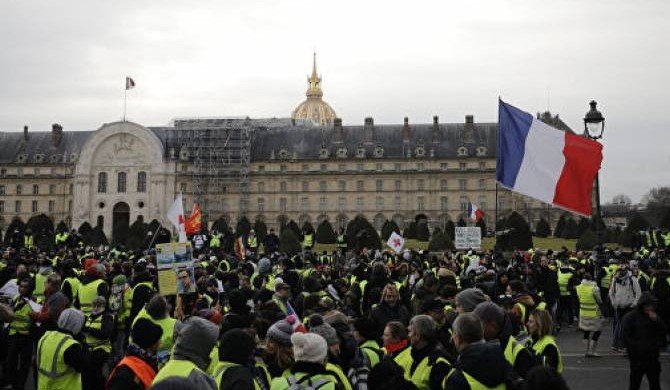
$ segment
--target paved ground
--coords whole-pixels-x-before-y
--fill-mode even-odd
[[[601,337],[598,347],[598,351],[604,357],[584,359],[584,348],[582,344],[582,333],[573,328],[563,328],[558,337],[559,347],[563,355],[565,379],[572,390],[587,390],[602,389],[615,390],[628,388],[629,366],[627,358],[622,354],[614,352],[610,350],[612,335],[611,325],[608,324]],[[667,353],[661,356],[661,389],[670,389],[670,357]],[[648,389],[648,384],[645,377],[641,389]]]

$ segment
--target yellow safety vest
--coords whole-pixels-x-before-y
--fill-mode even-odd
[[[256,236],[249,236],[247,239],[247,243],[249,248],[257,248],[258,245]]]
[[[158,372],[152,383],[154,385],[159,382],[163,380],[171,377],[175,377],[188,378],[194,370],[198,371],[206,375],[206,373],[199,368],[192,362],[188,360],[184,360],[170,359],[164,367],[158,371]]]
[[[601,287],[604,288],[609,288],[611,284],[612,279],[618,269],[618,265],[614,264],[610,264],[610,265],[604,268],[605,274],[602,278],[601,281]]]
[[[220,234],[216,234],[211,237],[210,242],[209,244],[210,248],[219,248],[221,243],[221,236]]]
[[[162,319],[154,319],[143,307],[137,315],[133,321],[133,326],[139,318],[144,318],[149,320],[155,324],[161,327],[163,331],[160,344],[159,351],[170,351],[174,344],[174,328],[177,320],[168,316]]]
[[[235,363],[229,362],[219,362],[216,367],[214,371],[213,377],[214,377],[217,384],[217,388],[222,388],[222,383],[223,377],[228,369],[232,367],[239,367],[240,365]],[[261,388],[256,379],[254,377],[253,381],[255,390],[260,390]]]
[[[380,362],[380,358],[382,357],[384,353],[376,341],[372,340],[368,340],[361,344],[360,348],[363,353],[368,359],[370,363],[370,370]]]
[[[463,371],[462,372],[469,385],[471,390],[505,390],[507,386],[503,383],[502,383],[494,387],[488,387],[483,384],[470,375]]]
[[[514,367],[515,362],[518,355],[523,349],[523,345],[518,342],[512,337],[510,337],[504,351],[504,356],[508,363],[513,367]]]
[[[78,294],[80,306],[81,311],[87,316],[91,314],[93,300],[98,296],[98,288],[101,284],[105,283],[103,279],[98,279],[93,281],[86,284],[81,285],[78,290]]]
[[[12,307],[14,311],[14,320],[10,323],[9,328],[9,336],[16,334],[23,335],[29,335],[30,333],[31,320],[29,314],[33,311],[28,303],[26,298],[20,296],[16,296],[12,302]]]
[[[38,272],[35,276],[35,286],[34,293],[33,293],[38,302],[39,303],[43,302],[44,298],[44,293],[47,276],[44,275]]]
[[[559,267],[558,272],[558,283],[561,297],[562,296],[568,296],[570,295],[570,291],[568,289],[569,280],[573,275],[572,271],[570,272],[563,272]]]
[[[536,342],[532,347],[535,352],[537,356],[542,356],[544,351],[547,346],[552,345],[555,347],[558,352],[558,364],[556,369],[559,374],[562,374],[563,370],[563,364],[561,355],[559,349],[553,336],[549,335],[546,335]],[[542,365],[547,365],[546,360],[543,356],[542,361]]]
[[[281,377],[277,377],[272,380],[270,390],[286,390],[294,383],[301,383],[315,387],[319,384],[323,384],[317,387],[319,390],[336,390],[337,378],[333,375],[326,375],[322,374],[312,375],[311,376],[306,373],[299,372],[295,373],[291,373],[289,370],[286,370]]]
[[[598,307],[597,302],[594,296],[594,286],[587,284],[581,284],[576,287],[576,290],[580,307],[579,316],[586,318],[594,318],[599,316],[599,311]]]
[[[312,247],[313,245],[313,235],[311,234],[305,234],[304,237],[303,243],[303,247]]]
[[[352,390],[351,384],[339,365],[328,362],[325,367],[327,371],[334,373],[338,379],[338,381],[342,386],[344,390]]]
[[[38,370],[37,387],[38,390],[82,390],[81,375],[71,367],[67,366],[64,360],[64,353],[71,345],[80,344],[69,335],[56,331],[47,331],[39,341],[37,349],[37,366]]]
[[[338,235],[337,238],[337,247],[342,248],[346,248],[347,246],[343,235]]]
[[[413,359],[411,355],[412,347],[408,347],[395,357],[394,359],[397,364],[404,369],[404,377],[415,384],[419,390],[425,390],[430,388],[430,375],[433,365],[439,362],[443,362],[449,365],[448,361],[442,357],[437,358],[434,362],[430,362],[429,357],[424,358],[416,367],[412,373],[411,369],[413,364]]]
[[[67,283],[69,284],[73,299],[78,295],[78,291],[81,285],[81,281],[78,278],[74,277],[69,277],[64,279],[61,288]]]
[[[30,249],[33,247],[34,241],[32,235],[25,235],[24,238],[24,246],[26,249]]]

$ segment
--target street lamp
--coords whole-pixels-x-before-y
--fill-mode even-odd
[[[600,111],[596,109],[597,103],[593,99],[589,104],[590,108],[583,119],[585,128],[584,135],[585,136],[593,140],[597,140],[603,138],[605,123],[605,119]],[[599,172],[597,172],[595,180],[596,210],[595,224],[596,236],[596,249],[599,255],[602,248],[602,236],[601,227],[602,221],[600,201]]]

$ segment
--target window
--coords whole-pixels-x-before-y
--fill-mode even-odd
[[[54,184],[50,184],[49,187],[49,194],[52,195],[56,193],[56,185]]]
[[[49,200],[48,207],[48,211],[49,213],[53,213],[55,208],[55,201],[53,200]]]
[[[360,180],[358,180],[356,185],[357,191],[364,191],[364,181]]]
[[[486,168],[486,163],[484,161],[480,161],[479,164],[479,169],[481,170],[485,170]]]
[[[467,166],[468,165],[464,162],[460,162],[459,165],[459,169],[462,171],[466,170]]]
[[[248,200],[244,199],[241,199],[240,202],[240,210],[242,214],[245,214],[248,210]]]
[[[383,191],[383,181],[381,180],[376,180],[376,191]]]
[[[479,179],[479,189],[482,190],[486,189],[486,180],[484,179]]]
[[[126,193],[127,176],[125,172],[119,172],[117,175],[117,192],[122,193]]]
[[[465,179],[459,179],[459,190],[466,190],[467,188],[467,180]]]
[[[346,202],[346,198],[342,197],[339,197],[338,200],[338,210],[342,211],[343,210],[345,209]]]
[[[5,202],[4,200],[0,200],[0,213],[4,213],[5,209]]]
[[[344,164],[338,164],[338,170],[341,172],[345,172],[346,170],[346,165]]]
[[[394,169],[396,172],[400,172],[401,170],[401,164],[399,163],[395,163],[394,165]]]
[[[319,183],[319,187],[320,191],[327,191],[327,182],[325,181],[320,181]]]
[[[38,212],[38,201],[33,199],[31,207],[31,211],[34,213]]]
[[[146,172],[142,171],[140,171],[139,173],[138,171],[137,182],[137,192],[143,193],[146,192],[146,183],[147,177]]]
[[[35,195],[39,195],[39,185],[35,184],[32,187],[32,194]]]
[[[305,172],[309,171],[309,165],[307,164],[303,164],[302,167],[302,171]]]
[[[34,173],[36,176],[40,175],[40,168],[35,168]]]
[[[425,188],[425,180],[423,179],[418,179],[417,182],[417,188],[419,191],[423,191]]]
[[[360,163],[358,163],[357,166],[357,170],[358,172],[362,172],[364,169],[364,164]]]
[[[0,185],[0,195],[5,195],[5,187],[4,185]]]
[[[417,163],[417,170],[419,171],[423,171],[424,169],[424,163]]]
[[[98,175],[98,193],[106,193],[107,191],[107,173],[105,172],[100,172]]]
[[[73,194],[73,184],[70,184],[69,187],[68,192],[70,195]]]
[[[383,164],[381,163],[377,163],[376,166],[376,170],[378,171],[382,171],[383,169]]]
[[[281,164],[283,165],[280,165],[280,172],[284,173],[287,172],[287,166],[285,164]]]
[[[72,210],[72,206],[73,202],[74,201],[70,200],[68,202],[68,212],[71,212]]]
[[[261,173],[265,172],[265,166],[263,165],[259,165],[258,168],[258,172]]]
[[[286,212],[287,210],[287,199],[285,198],[280,198],[279,201],[279,206],[280,212]]]
[[[325,212],[327,208],[328,202],[326,197],[321,197],[319,201],[319,209],[321,212]]]
[[[459,200],[460,206],[460,211],[463,212],[467,212],[468,210],[469,202],[467,197],[463,196],[461,196]]]
[[[21,201],[17,200],[16,202],[15,200],[15,211],[16,213],[20,213],[21,211]]]
[[[186,164],[182,164],[181,167],[181,169],[182,173],[186,173],[188,170],[188,166]]]
[[[384,198],[380,196],[376,197],[376,201],[375,202],[377,211],[378,210],[383,210],[384,208]]]
[[[16,189],[16,194],[18,195],[22,195],[22,186],[21,184],[17,184]]]
[[[187,192],[187,183],[180,183],[180,192],[185,193]]]
[[[264,198],[258,198],[257,203],[258,212],[263,212],[265,208],[265,202]]]
[[[440,210],[444,212],[446,212],[449,210],[448,205],[448,197],[444,196],[440,198]]]
[[[346,191],[346,182],[342,180],[338,182],[338,188],[340,192],[342,192]]]
[[[357,197],[356,202],[357,208],[360,212],[361,211],[364,205],[364,198],[362,197]]]
[[[320,171],[323,172],[327,172],[327,164],[321,164],[320,167]]]
[[[395,209],[400,209],[401,205],[401,198],[400,196],[396,196],[394,199],[394,205]]]
[[[395,191],[401,191],[402,187],[402,182],[400,180],[396,180],[395,183]]]
[[[308,197],[305,197],[301,198],[301,208],[303,212],[305,212],[309,210],[309,199]]]
[[[280,192],[286,192],[287,190],[287,183],[285,181],[281,181],[283,182],[280,182]]]
[[[418,211],[424,211],[425,209],[425,197],[421,196],[417,197],[417,207]]]
[[[444,191],[448,190],[448,183],[446,179],[441,179],[440,184],[440,188],[443,192]]]
[[[448,163],[440,163],[440,168],[442,171],[446,171],[448,168]]]
[[[303,182],[302,183],[302,191],[304,192],[308,192],[309,190],[309,182],[305,181]]]
[[[0,176],[4,176],[3,177],[7,174],[7,170],[4,168],[2,169],[0,169]]]

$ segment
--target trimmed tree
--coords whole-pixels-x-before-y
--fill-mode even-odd
[[[25,232],[26,226],[24,222],[18,217],[14,217],[11,221],[5,233],[5,240],[4,242],[5,246],[10,245],[14,235],[14,232],[18,230],[21,233]],[[23,242],[18,244],[23,245]]]
[[[346,234],[348,242],[350,248],[361,249],[364,247],[371,249],[381,249],[381,245],[380,238],[376,230],[368,220],[364,217],[359,215],[347,224]]]
[[[392,220],[386,220],[383,225],[381,231],[381,237],[383,241],[387,241],[393,232],[400,234],[400,229],[396,223]]]
[[[576,250],[593,250],[596,245],[596,235],[594,231],[589,227],[581,234],[576,244]]]
[[[427,222],[423,221],[418,222],[417,224],[416,239],[420,241],[429,241],[430,237],[430,233]]]
[[[433,251],[454,250],[454,245],[453,240],[444,232],[436,228],[432,236],[428,246],[429,251]]]
[[[251,229],[251,224],[249,220],[246,216],[241,216],[238,220],[235,231],[236,235],[240,236],[244,235],[248,235]]]
[[[460,218],[457,223],[457,226],[460,227],[466,227],[467,225],[466,221],[462,218]]]
[[[519,249],[520,250],[527,250],[533,247],[532,235],[526,219],[516,212],[512,212],[506,220],[504,225],[510,231],[498,238],[497,245],[503,250],[507,251]]]
[[[450,218],[446,223],[444,232],[450,239],[452,242],[455,238],[455,227],[456,227],[454,223]]]
[[[664,229],[670,229],[670,209],[667,211],[666,211],[659,224],[659,228]]]
[[[108,245],[108,241],[104,233],[102,226],[97,225],[90,233],[87,238],[88,244],[89,245],[93,246]]]
[[[586,231],[587,229],[591,228],[591,223],[588,218],[581,217],[578,224],[577,229],[577,237],[581,237]]]
[[[314,229],[312,224],[308,221],[306,221],[303,223],[302,230],[303,232],[312,233],[314,233]]]
[[[476,226],[481,228],[481,235],[482,237],[486,237],[487,235],[487,228],[485,220],[483,218],[478,221],[477,220]]]
[[[282,229],[279,236],[279,249],[280,251],[289,255],[300,252],[302,248],[298,237],[295,233],[291,228],[285,227],[287,228]]]
[[[86,221],[79,226],[79,227],[77,231],[81,236],[85,244],[89,245],[90,243],[88,242],[89,236],[93,229],[91,225]]]
[[[543,218],[541,218],[538,222],[536,226],[536,230],[535,232],[536,236],[544,238],[550,236],[551,234],[551,228],[548,222]]]
[[[649,222],[641,214],[637,212],[633,212],[629,219],[628,218],[627,226],[622,235],[621,244],[633,248],[642,245],[641,239],[639,236],[639,231],[648,229],[650,226]]]
[[[318,226],[315,235],[315,239],[317,243],[328,244],[332,244],[336,242],[336,235],[334,231],[332,226],[329,221],[324,219]]]
[[[214,223],[212,227],[212,229],[222,233],[227,232],[229,227],[226,221],[223,217],[219,217]]]
[[[129,229],[129,233],[126,241],[128,249],[135,250],[140,249],[144,246],[144,242],[147,234],[148,229],[148,225],[144,223],[142,216],[138,216],[138,218],[130,225]]]
[[[554,237],[561,238],[564,236],[564,232],[566,224],[566,214],[562,214],[560,217],[554,230]]]
[[[578,236],[578,225],[576,221],[572,218],[567,218],[563,232],[562,238],[571,239],[577,238]]]
[[[301,232],[299,227],[295,221],[291,220],[290,220],[287,225],[287,227],[291,229],[297,238],[300,239],[302,235],[302,232]]]
[[[263,220],[257,219],[254,224],[253,228],[257,237],[258,237],[259,242],[264,242],[265,238],[267,235],[267,227]]]
[[[409,223],[407,227],[403,233],[403,237],[406,239],[416,239],[417,237],[417,222],[413,221]]]
[[[40,214],[34,216],[29,219],[26,225],[26,230],[30,229],[32,233],[34,242],[35,245],[42,250],[51,250],[54,246],[54,227],[53,222],[49,217],[44,214]]]
[[[59,232],[67,231],[69,230],[67,224],[63,221],[62,220],[57,224],[56,229],[56,231]]]

